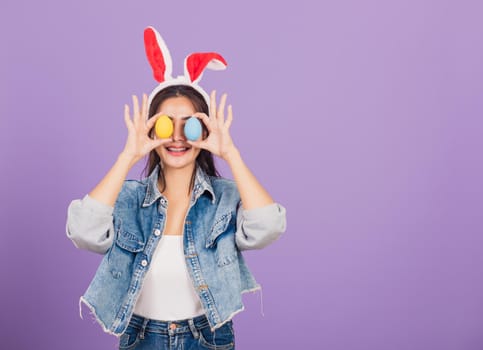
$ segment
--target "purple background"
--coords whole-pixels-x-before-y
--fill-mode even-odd
[[[288,228],[284,237],[266,250],[246,253],[251,269],[264,288],[262,316],[260,294],[245,295],[246,310],[235,318],[238,349],[440,349],[483,349],[483,169],[481,156],[483,103],[483,30],[481,1],[412,0],[408,1],[203,1],[20,1],[6,0],[0,11],[1,62],[0,67],[0,142],[1,170],[0,251],[1,295],[0,329],[2,349],[115,349],[117,339],[103,333],[85,309],[83,321],[78,314],[78,298],[84,291],[102,257],[75,249],[64,233],[67,204],[89,191],[106,172],[122,148],[126,134],[121,111],[131,95],[150,91],[155,85],[143,49],[142,30],[152,24],[162,33],[173,56],[174,74],[181,74],[184,56],[193,51],[218,50],[227,60],[230,68],[223,72],[206,72],[201,84],[208,90],[227,91],[235,112],[232,134],[249,166],[288,212]],[[130,176],[140,177],[140,165]],[[223,175],[231,176],[222,163]]]

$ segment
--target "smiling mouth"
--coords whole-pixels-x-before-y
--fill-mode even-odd
[[[179,148],[181,147],[167,147],[167,150],[170,152],[176,152],[174,153],[184,152],[188,150],[190,148],[185,147]]]
[[[170,146],[166,147],[167,154],[173,157],[180,157],[185,155],[191,148],[192,147],[179,147]]]

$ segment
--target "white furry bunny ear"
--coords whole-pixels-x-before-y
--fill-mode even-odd
[[[203,73],[206,68],[213,70],[223,70],[227,68],[227,63],[223,57],[219,54],[214,52],[207,53],[194,53],[188,56],[185,60],[185,66],[184,73],[187,78],[189,78],[192,83],[197,83],[201,78]]]
[[[152,27],[147,27],[144,32],[144,37],[145,49],[148,60],[153,70],[154,79],[160,83],[161,83],[172,78],[171,76],[172,72],[172,63],[171,56],[167,47],[164,41],[159,33]]]

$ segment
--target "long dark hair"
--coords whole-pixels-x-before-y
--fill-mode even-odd
[[[159,107],[165,100],[175,97],[185,97],[189,99],[193,105],[195,111],[204,113],[208,115],[209,113],[208,105],[202,95],[196,90],[190,86],[184,85],[173,85],[161,90],[152,100],[149,111],[148,118],[152,117],[156,114]],[[219,177],[220,175],[215,166],[215,165],[212,153],[202,148],[196,159],[196,166],[199,166],[207,175],[212,176]],[[155,150],[152,150],[149,155],[143,171],[144,175],[147,176],[160,164],[159,177],[163,185],[161,192],[165,191],[166,185],[165,178],[162,164],[158,155]],[[194,180],[196,169],[195,167],[192,177],[190,188],[191,189],[194,184]],[[204,134],[208,132],[205,126],[203,125]],[[152,134],[153,130],[150,131]]]

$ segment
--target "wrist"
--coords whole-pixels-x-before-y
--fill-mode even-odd
[[[137,157],[124,151],[118,155],[118,161],[126,166],[130,169],[134,166],[134,165],[140,158]]]
[[[223,153],[222,157],[225,161],[229,163],[239,158],[240,158],[240,154],[237,148],[233,146],[234,147],[230,147],[227,151]]]

